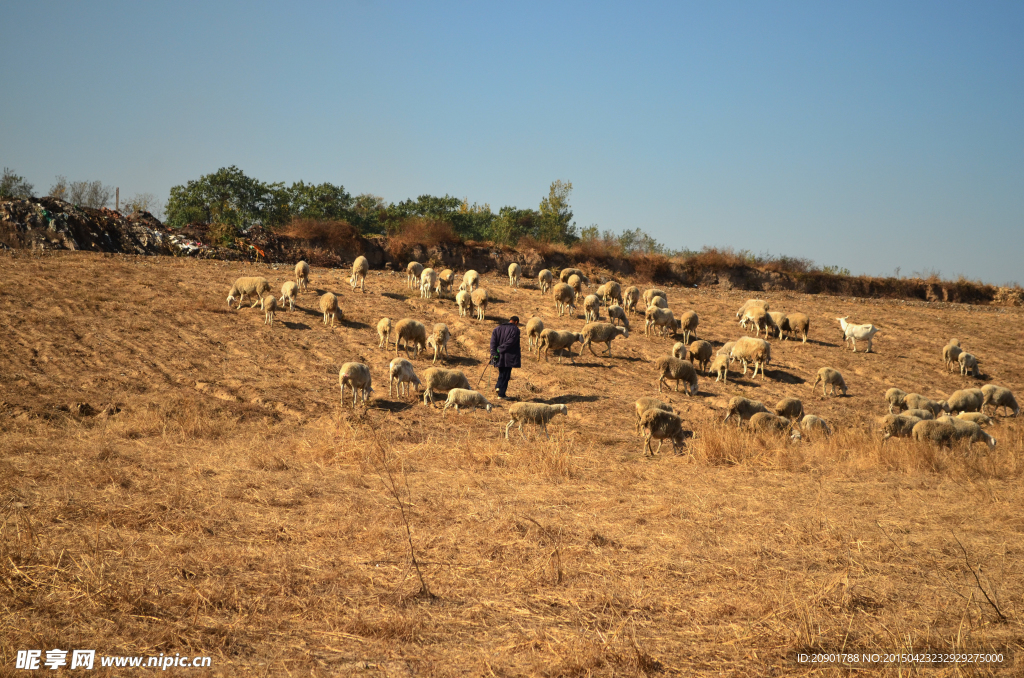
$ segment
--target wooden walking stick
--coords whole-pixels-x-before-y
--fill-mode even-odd
[[[487,363],[484,368],[484,369],[481,373],[475,388],[478,389],[480,384],[482,381],[484,375],[489,373],[488,372],[491,366],[490,359]],[[488,389],[490,389],[491,381],[488,375]]]

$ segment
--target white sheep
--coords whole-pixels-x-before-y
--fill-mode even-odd
[[[800,422],[800,427],[803,432],[813,434],[820,433],[825,436],[831,435],[831,429],[825,420],[814,415],[805,415]]]
[[[993,424],[994,420],[988,416],[980,412],[962,412],[956,417],[958,418],[970,421],[980,426],[988,426]]]
[[[934,413],[929,410],[923,409],[908,409],[903,412],[904,416],[913,417],[924,420],[935,419]]]
[[[600,320],[600,301],[597,295],[592,294],[586,296],[583,303],[585,315],[585,322],[595,322]]]
[[[696,340],[689,345],[688,350],[689,359],[702,370],[707,372],[713,356],[713,348],[711,344],[704,340]]]
[[[666,355],[658,358],[655,362],[656,372],[660,374],[658,382],[659,394],[662,390],[662,383],[667,387],[667,379],[675,380],[675,389],[678,393],[680,380],[685,382],[684,394],[690,396],[697,395],[699,388],[697,374],[695,368],[689,361],[681,360],[672,356]]]
[[[415,385],[418,390],[421,383],[415,372],[413,364],[405,358],[394,358],[389,365],[389,398],[392,394],[392,388],[396,386],[397,395],[401,398],[404,384],[405,390],[405,395],[409,395],[410,391],[410,384]]]
[[[640,291],[638,287],[634,286],[629,286],[624,290],[623,295],[624,302],[623,306],[627,312],[638,313],[637,308],[637,304],[640,298]]]
[[[975,388],[958,390],[954,392],[947,398],[944,410],[949,413],[966,412],[981,412],[984,401],[984,393],[981,389]]]
[[[454,272],[450,269],[444,269],[437,277],[436,286],[436,290],[438,297],[442,297],[444,292],[450,293],[454,280]]]
[[[461,413],[460,408],[484,408],[487,412],[491,411],[493,406],[483,395],[476,391],[459,388],[449,390],[447,399],[442,410],[442,418],[444,418],[446,412],[449,407],[454,407],[457,415]]]
[[[697,313],[691,310],[684,313],[679,320],[679,330],[683,335],[683,342],[689,344],[691,335],[695,335],[699,320]]]
[[[450,332],[448,326],[443,323],[436,323],[433,327],[433,332],[427,339],[427,348],[433,348],[434,354],[432,364],[436,363],[439,356],[442,352],[450,361],[450,355],[447,348],[450,337]]]
[[[1011,412],[1013,417],[1017,417],[1020,412],[1020,408],[1015,399],[1011,390],[1005,387],[990,384],[986,384],[980,388],[984,394],[983,407],[990,406],[994,407],[993,414],[998,414],[1000,408],[1004,407]]]
[[[836,396],[836,388],[840,389],[845,397],[847,393],[847,387],[841,373],[833,368],[829,367],[821,367],[818,372],[815,381],[809,386],[812,390],[820,382],[823,388],[823,396],[827,396],[825,387],[829,387],[831,394]]]
[[[736,343],[735,341],[725,342],[721,348],[716,351],[716,356],[724,356],[728,357]]]
[[[383,348],[387,350],[390,343],[390,337],[392,329],[392,323],[390,318],[385,317],[380,320],[377,325],[377,330],[379,338],[378,348]]]
[[[533,317],[526,323],[526,332],[528,340],[528,351],[533,353],[536,349],[538,359],[539,361],[540,336],[544,329],[544,324],[542,319],[538,317]]]
[[[757,306],[752,306],[745,311],[740,323],[741,326],[746,329],[753,328],[755,336],[759,336],[762,331],[767,339],[769,331],[774,325],[768,311],[761,307]]]
[[[736,313],[736,317],[738,320],[742,318],[745,313],[748,309],[756,306],[762,308],[767,313],[770,309],[768,302],[760,299],[748,299],[740,308]]]
[[[486,288],[478,287],[471,294],[471,300],[474,307],[476,309],[477,319],[481,321],[484,321],[486,317],[485,315],[489,300],[488,290]]]
[[[613,323],[617,321],[621,322],[626,329],[630,330],[630,324],[625,310],[620,306],[616,304],[607,307],[608,321]]]
[[[880,418],[881,430],[883,437],[883,442],[892,437],[910,437],[915,426],[922,421],[920,418],[903,414],[890,414]]]
[[[568,282],[568,279],[573,275],[577,275],[583,283],[589,285],[590,283],[589,278],[585,275],[583,271],[577,268],[568,268],[560,270],[559,278],[561,282]]]
[[[638,436],[641,432],[641,418],[644,412],[651,409],[655,409],[662,410],[667,412],[674,413],[672,406],[658,399],[651,397],[641,397],[635,403],[635,410],[636,414],[635,423],[635,431]]]
[[[789,333],[802,336],[803,343],[807,342],[809,331],[809,317],[803,313],[791,313],[786,316],[780,328],[782,332]],[[782,339],[787,338],[783,334]]]
[[[952,371],[959,361],[959,356],[962,352],[959,340],[953,337],[943,349],[943,356],[944,364],[948,372]]]
[[[597,288],[596,294],[603,300],[606,305],[610,305],[613,300],[622,305],[623,299],[621,285],[617,282],[613,280],[609,280]]]
[[[671,310],[650,306],[645,310],[645,336],[651,336],[651,330],[657,327],[659,334],[664,335],[666,328],[670,335],[674,335],[678,324]]]
[[[263,310],[265,314],[265,325],[269,324],[273,328],[275,313],[277,309],[277,301],[273,295],[266,295],[261,300],[261,310]]]
[[[655,308],[668,309],[668,302],[664,297],[660,296],[653,296],[650,301],[646,305],[646,310],[650,310],[648,309],[657,307]]]
[[[584,284],[581,277],[575,274],[568,277],[567,285],[573,289],[575,297],[578,300],[582,295],[582,288]]]
[[[649,409],[640,416],[640,427],[645,439],[644,448],[645,455],[649,450],[651,456],[659,454],[665,439],[670,440],[673,445],[673,452],[678,454],[678,448],[683,445],[689,433],[684,431],[682,419],[674,413],[659,409]],[[651,439],[659,439],[659,446],[657,451],[653,450],[651,443]]]
[[[575,314],[575,292],[567,283],[558,283],[553,287],[552,294],[555,302],[557,314],[561,317],[567,311],[572,318]]]
[[[770,322],[768,329],[771,335],[783,339],[782,330],[782,326],[787,324],[787,316],[781,312],[770,311],[768,314]]]
[[[542,294],[546,294],[551,287],[552,286],[553,276],[552,272],[548,269],[544,269],[539,272],[537,277],[538,281],[538,285]]]
[[[986,432],[982,430],[980,426],[974,422],[956,417],[943,416],[937,419],[933,422],[928,422],[940,425],[948,425],[952,427],[955,432],[950,441],[965,441],[968,445],[979,442],[985,443],[990,449],[994,449],[997,444],[996,439]]]
[[[358,256],[353,262],[351,270],[350,285],[353,290],[358,286],[364,294],[365,292],[365,279],[369,269],[368,261],[365,256]]]
[[[643,299],[646,305],[650,306],[652,304],[655,297],[661,297],[667,305],[667,295],[663,290],[656,288],[649,288],[643,292]]]
[[[472,390],[468,380],[461,371],[443,368],[431,367],[424,372],[423,386],[425,390],[423,400],[425,405],[433,405],[435,401],[434,392],[447,393],[453,389],[458,388]]]
[[[373,392],[371,374],[368,366],[364,364],[355,362],[348,362],[343,364],[339,373],[339,380],[341,392],[341,402],[344,407],[344,392],[346,384],[353,390],[353,407],[356,407],[357,396],[361,396],[361,400],[365,403]]]
[[[941,447],[950,447],[952,443],[957,437],[957,431],[952,424],[947,421],[929,420],[916,422],[912,429],[912,436],[916,442],[928,442]]]
[[[958,357],[958,361],[960,366],[960,371],[962,376],[970,375],[976,378],[980,376],[977,358],[973,354],[965,352],[961,352]]]
[[[319,298],[319,309],[323,315],[323,324],[328,325],[333,328],[336,319],[343,319],[343,314],[339,306],[337,296],[331,292],[327,292]]]
[[[729,355],[731,360],[739,360],[742,364],[744,377],[747,370],[748,363],[755,367],[751,379],[755,379],[759,368],[764,381],[765,377],[765,366],[771,362],[771,349],[767,341],[753,337],[741,337],[732,348]]]
[[[281,300],[280,298],[282,309],[286,303],[289,305],[289,310],[294,311],[294,302],[297,295],[298,287],[296,282],[288,280],[283,283],[281,291]]]
[[[686,360],[688,356],[688,348],[685,343],[680,341],[675,343],[672,348],[670,354],[674,357],[681,360]]]
[[[509,411],[511,418],[505,429],[505,438],[508,439],[510,428],[518,422],[519,433],[525,438],[523,434],[523,423],[532,423],[540,426],[543,433],[548,439],[547,424],[557,413],[567,416],[567,407],[563,404],[553,405],[529,402],[514,403]]]
[[[774,413],[779,416],[794,420],[801,419],[804,415],[804,411],[802,403],[798,398],[786,397],[779,400],[774,408]]]
[[[946,401],[935,401],[915,393],[905,395],[903,402],[903,406],[908,409],[923,409],[931,411],[936,416],[947,410],[946,409],[947,405]]]
[[[406,268],[407,278],[407,282],[409,289],[416,289],[421,280],[421,274],[425,266],[415,261],[410,261]]]
[[[730,360],[728,355],[717,354],[714,359],[710,367],[710,373],[716,374],[716,382],[721,381],[727,384],[728,369]]]
[[[241,308],[242,300],[249,296],[257,296],[249,308],[252,308],[259,304],[264,294],[271,292],[271,286],[265,277],[238,277],[230,290],[227,298],[227,302],[230,308],[233,301],[237,298],[238,302],[237,308]]]
[[[738,419],[738,426],[745,420],[749,420],[753,415],[762,412],[768,412],[768,409],[759,401],[751,400],[741,396],[737,396],[732,398],[729,402],[726,416],[722,423],[727,422],[734,414]]]
[[[572,350],[572,345],[577,342],[583,342],[584,339],[581,333],[566,331],[560,331],[548,328],[541,331],[540,338],[540,343],[538,349],[538,358],[542,350],[545,362],[548,362],[548,351],[555,351],[564,350],[574,365],[574,360]],[[558,355],[558,362],[561,362],[561,355]]]
[[[801,439],[799,432],[793,429],[793,422],[789,419],[770,412],[759,412],[751,416],[749,423],[751,430],[758,432],[774,434],[783,434],[792,431],[794,439]]]
[[[464,290],[460,290],[456,295],[456,303],[458,307],[460,317],[466,317],[472,309],[472,302],[470,297],[470,293]]]
[[[872,338],[878,332],[878,328],[870,324],[853,325],[847,322],[848,316],[841,318],[835,318],[839,322],[844,335],[844,341],[852,343],[854,352],[856,352],[856,340],[867,341],[868,345],[866,352],[871,354],[872,350]]]
[[[420,298],[431,299],[435,285],[436,285],[437,275],[435,269],[427,267],[422,270],[420,280]]]
[[[479,273],[474,270],[467,270],[464,274],[463,281],[460,285],[460,291],[463,290],[470,294],[479,286]]]
[[[307,262],[303,261],[299,261],[296,265],[294,270],[296,278],[296,288],[302,291],[306,291],[308,287],[308,280],[310,272],[310,268]]]
[[[579,351],[582,352],[583,348],[588,347],[592,354],[597,356],[592,347],[593,343],[605,343],[607,347],[606,351],[602,351],[611,357],[611,343],[617,336],[629,337],[629,331],[624,327],[618,327],[609,323],[599,322],[592,322],[585,325],[582,330],[583,342]]]
[[[896,388],[889,388],[886,392],[884,397],[888,405],[889,412],[893,414],[894,408],[897,413],[904,409],[905,409],[904,400],[908,394],[900,389]]]
[[[522,273],[522,269],[518,263],[513,262],[508,266],[509,287],[519,287],[519,284]]]
[[[408,358],[410,343],[415,347],[415,356],[418,357],[419,350],[426,350],[427,335],[426,328],[424,324],[413,319],[405,318],[398,321],[394,326],[395,334],[396,357],[398,354],[402,343],[404,340],[406,353]]]

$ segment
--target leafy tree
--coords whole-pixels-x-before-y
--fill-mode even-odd
[[[25,199],[34,197],[34,186],[23,177],[17,174],[12,170],[5,167],[0,178],[0,198],[17,199]]]
[[[542,239],[568,244],[578,240],[577,227],[572,220],[573,214],[568,200],[572,190],[572,183],[557,180],[551,183],[548,197],[542,200],[539,207],[540,219],[540,235]]]
[[[335,186],[326,182],[319,185],[309,184],[300,181],[294,184],[288,189],[289,205],[290,214],[295,217],[315,219],[329,221],[346,219],[350,218],[354,202],[352,197],[341,185]]]
[[[289,192],[282,183],[264,183],[247,176],[235,165],[184,184],[172,187],[166,209],[168,226],[179,227],[195,222],[208,224],[217,223],[228,225],[235,233],[255,225],[271,227],[284,223],[290,215]],[[225,237],[230,237],[230,231]]]
[[[514,245],[523,237],[528,236],[535,239],[540,239],[540,214],[536,210],[528,209],[522,209],[510,206],[505,206],[500,209],[497,217],[492,224],[490,238],[499,243]]]
[[[159,218],[162,211],[162,206],[159,200],[151,193],[137,193],[131,197],[125,200],[121,207],[121,213],[127,215],[139,212],[149,212]]]

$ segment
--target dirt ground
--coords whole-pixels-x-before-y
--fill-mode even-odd
[[[1019,419],[1002,416],[988,429],[999,445],[940,450],[900,439],[881,445],[876,419],[887,411],[882,395],[890,385],[938,399],[960,388],[995,382],[1024,395],[1021,309],[766,293],[773,310],[806,312],[811,318],[810,342],[772,341],[772,363],[763,382],[731,373],[727,386],[701,375],[698,396],[662,392],[696,433],[685,453],[646,457],[634,429],[634,400],[658,392],[653,363],[676,339],[644,336],[642,316],[606,357],[584,353],[574,364],[526,357],[508,392],[517,399],[567,404],[568,416],[554,418],[547,441],[533,427],[504,441],[508,405],[444,416],[413,396],[388,395],[387,367],[396,352],[379,348],[376,325],[381,316],[447,323],[453,335],[447,364],[478,382],[493,326],[510,315],[542,317],[547,327],[580,330],[583,316],[557,318],[552,300],[528,280],[515,291],[494,271],[481,277],[493,297],[484,322],[460,317],[452,298],[425,300],[407,287],[404,272],[370,271],[364,295],[348,286],[348,271],[315,269],[295,311],[279,311],[272,329],[259,309],[229,310],[225,297],[236,276],[264,275],[278,294],[292,267],[81,253],[35,256],[4,254],[0,260],[0,675],[12,672],[18,649],[87,648],[108,655],[209,654],[211,669],[177,669],[186,675],[547,676],[630,675],[853,675],[853,670],[800,665],[793,655],[813,651],[1001,650],[1009,659],[1001,666],[864,668],[871,675],[1021,675],[1024,518],[1021,514],[1024,431]],[[736,394],[767,403],[792,395],[833,426],[834,436],[794,442],[721,423],[728,399]],[[668,287],[669,308],[699,313],[698,336],[717,347],[742,335],[734,313],[751,292]],[[368,407],[339,404],[338,369],[348,360],[366,363],[376,391]],[[940,350],[952,336],[980,359],[979,380],[945,372]],[[845,350],[835,317],[880,327],[870,354]],[[846,398],[825,397],[808,386],[823,365],[840,370],[850,390]],[[333,329],[323,326],[316,299],[326,290],[338,294],[345,319]],[[423,353],[412,361],[420,375],[431,363]]]

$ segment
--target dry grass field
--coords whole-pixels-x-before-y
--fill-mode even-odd
[[[452,299],[424,300],[406,287],[404,273],[371,271],[365,295],[349,290],[347,270],[315,270],[295,312],[279,311],[272,330],[257,309],[229,310],[224,297],[236,276],[265,275],[278,294],[292,267],[75,253],[31,258],[24,253],[0,261],[0,674],[33,675],[13,669],[17,649],[85,648],[112,655],[209,654],[212,669],[177,669],[179,675],[540,676],[1022,675],[1023,653],[1012,668],[884,669],[857,671],[799,666],[790,657],[797,650],[1019,649],[1024,641],[1024,426],[1005,416],[989,429],[999,446],[939,450],[899,439],[881,446],[876,424],[889,385],[937,398],[981,381],[1006,385],[1024,396],[1022,310],[765,293],[774,310],[806,312],[811,318],[811,342],[772,341],[773,362],[764,381],[734,376],[727,386],[702,376],[697,397],[664,393],[696,433],[685,453],[645,457],[633,428],[633,401],[658,392],[652,364],[675,340],[644,337],[641,318],[608,358],[585,354],[572,364],[525,357],[508,393],[520,399],[567,404],[569,416],[554,418],[547,441],[533,429],[504,441],[507,406],[446,416],[413,398],[388,397],[387,364],[395,355],[377,347],[376,321],[383,316],[447,323],[453,334],[451,363],[476,383],[497,320],[540,315],[550,328],[581,329],[583,318],[559,319],[531,280],[513,291],[500,271],[482,276],[493,297],[486,323],[459,316]],[[790,394],[833,425],[835,436],[799,443],[721,424],[728,398],[740,394],[772,404]],[[671,309],[699,313],[698,335],[718,346],[741,335],[734,311],[752,293],[667,287]],[[368,407],[339,406],[338,369],[347,360],[370,365],[376,392]],[[981,358],[982,381],[945,373],[940,350],[952,336]],[[835,316],[880,326],[873,354],[844,350]],[[821,366],[834,366],[847,378],[849,397],[827,398],[807,387]],[[337,292],[346,319],[332,330],[322,325],[314,292]],[[420,373],[431,364],[422,354],[414,363]]]

